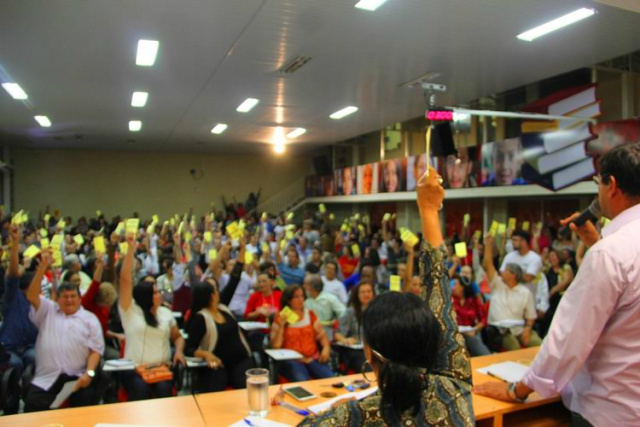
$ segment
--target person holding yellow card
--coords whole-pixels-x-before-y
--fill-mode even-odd
[[[305,297],[303,289],[298,285],[290,285],[285,290],[281,299],[282,310],[276,318],[271,331],[270,339],[271,347],[277,349],[281,348],[295,350],[304,357],[299,360],[293,360],[280,362],[279,367],[280,372],[284,377],[293,382],[304,381],[312,379],[329,378],[335,375],[328,364],[330,357],[330,343],[323,327],[314,312],[305,307]],[[318,359],[314,358],[319,354]]]

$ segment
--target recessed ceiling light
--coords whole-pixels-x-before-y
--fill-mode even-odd
[[[274,146],[274,152],[277,154],[283,154],[285,151],[285,147],[284,143],[276,143]]]
[[[248,112],[253,108],[259,103],[258,99],[251,98],[247,98],[237,109],[238,112],[242,112],[244,113]]]
[[[133,92],[131,104],[134,107],[143,107],[146,105],[148,97],[148,93],[146,92]]]
[[[37,122],[43,127],[49,127],[51,126],[51,122],[47,116],[43,116],[39,115],[34,117]]]
[[[227,124],[219,123],[211,130],[211,133],[216,134],[220,134],[224,132],[228,127],[228,125]]]
[[[137,121],[130,121],[129,124],[129,130],[133,132],[141,131],[142,123],[143,122],[135,120]]]
[[[357,8],[370,11],[374,11],[387,1],[385,0],[361,0],[354,6]]]
[[[155,40],[139,40],[137,49],[136,64],[140,66],[153,66],[155,62],[159,46],[159,42]]]
[[[596,12],[594,9],[582,8],[575,11],[548,22],[518,35],[517,38],[526,41],[532,41],[537,38],[587,18],[594,15]]]
[[[17,100],[21,100],[28,99],[28,96],[20,86],[16,83],[3,83],[2,85],[5,90],[15,99]]]
[[[288,138],[295,138],[302,135],[306,133],[306,129],[304,128],[297,128],[295,129],[289,133],[287,135]]]
[[[354,106],[349,106],[347,107],[342,109],[330,115],[330,118],[335,119],[341,119],[345,117],[358,111],[358,108]]]

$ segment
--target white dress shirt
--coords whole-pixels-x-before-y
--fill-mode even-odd
[[[533,296],[529,290],[523,285],[519,284],[512,288],[507,285],[497,272],[490,283],[491,293],[491,301],[489,309],[488,320],[489,324],[496,323],[505,320],[528,320],[537,318]],[[518,336],[523,333],[523,326],[515,326],[508,329],[514,336]]]
[[[603,238],[589,249],[572,284],[562,298],[554,317],[548,334],[532,366],[524,377],[523,382],[544,397],[561,393],[565,404],[569,409],[580,414],[596,427],[615,426],[640,426],[640,212],[640,204],[621,212],[602,232]]]
[[[32,383],[41,389],[48,390],[61,374],[79,377],[85,372],[90,351],[94,351],[102,355],[104,351],[104,340],[101,326],[96,316],[82,307],[75,313],[67,316],[53,301],[42,298],[37,312],[32,305],[29,315],[30,320],[39,330],[35,348],[36,354],[36,372]]]

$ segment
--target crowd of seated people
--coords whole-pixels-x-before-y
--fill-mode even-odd
[[[295,349],[303,358],[278,362],[279,379],[293,382],[360,372],[364,369],[360,327],[364,312],[377,295],[393,291],[420,294],[420,280],[414,268],[414,254],[421,242],[421,232],[415,241],[404,237],[391,214],[375,225],[366,214],[335,223],[328,212],[303,212],[300,220],[290,213],[275,215],[255,211],[257,195],[246,204],[227,204],[225,210],[196,217],[190,213],[162,221],[156,216],[148,219],[115,217],[110,221],[100,212],[93,218],[81,218],[76,222],[52,212],[31,219],[21,212],[2,216],[2,318],[0,344],[8,359],[4,369],[12,368],[20,379],[18,398],[2,409],[5,414],[48,409],[66,382],[77,381],[65,406],[79,406],[119,400],[137,400],[175,395],[179,376],[170,367],[185,365],[188,358],[199,358],[205,366],[193,369],[191,388],[198,393],[245,387],[245,370],[258,366],[269,367],[266,349]],[[539,345],[548,329],[560,300],[575,274],[585,252],[564,229],[557,234],[551,225],[537,225],[528,230],[507,228],[502,232],[473,233],[465,223],[457,234],[446,238],[448,255],[444,262],[451,279],[453,306],[470,356]],[[101,367],[113,359],[130,359],[137,368],[108,375]],[[463,242],[468,249],[466,256],[457,256],[454,245]],[[243,329],[243,322],[261,322],[259,327]]]

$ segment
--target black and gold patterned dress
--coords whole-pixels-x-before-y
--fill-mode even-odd
[[[349,427],[366,426],[370,427],[401,426],[467,427],[475,425],[471,394],[471,373],[469,356],[464,343],[464,338],[458,331],[452,302],[451,289],[447,271],[443,262],[446,255],[446,249],[443,245],[436,249],[425,241],[422,245],[419,260],[421,280],[420,298],[426,302],[437,319],[441,329],[442,341],[435,370],[427,374],[426,386],[422,389],[422,400],[420,409],[415,417],[410,414],[405,415],[397,422],[392,424],[382,416],[380,391],[362,400],[346,402],[318,416],[308,416],[298,426],[336,427],[340,426]]]

